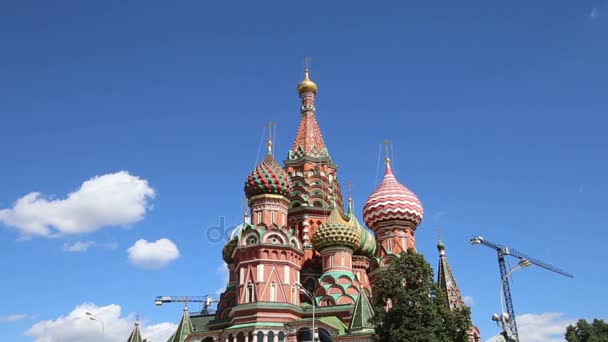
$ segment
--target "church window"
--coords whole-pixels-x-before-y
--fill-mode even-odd
[[[275,222],[275,213],[273,210],[271,213],[271,224],[274,224]]]
[[[334,258],[332,254],[330,257],[329,255],[328,262],[328,267],[333,267],[333,258]]]
[[[290,284],[290,269],[288,265],[284,266],[284,281],[282,281],[286,284]]]
[[[341,266],[344,267],[345,267],[345,256],[343,255],[341,255]]]
[[[265,265],[261,264],[257,266],[257,281],[260,282],[264,281],[264,266]]]
[[[254,285],[251,283],[249,283],[247,287],[247,303],[250,303],[255,301],[254,290]]]
[[[296,287],[294,285],[291,289],[291,303],[295,305],[297,305],[297,301],[298,291]]]
[[[276,302],[276,283],[274,282],[272,282],[270,292],[270,301],[274,302],[275,300]]]
[[[393,243],[392,239],[389,238],[387,241],[387,250],[388,252],[392,252],[393,248]]]
[[[258,211],[260,212],[257,212],[257,224],[261,224],[262,220],[262,212]]]

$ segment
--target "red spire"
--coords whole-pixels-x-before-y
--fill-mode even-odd
[[[325,143],[316,119],[314,102],[317,91],[317,86],[309,77],[309,69],[305,70],[305,78],[298,86],[298,92],[302,101],[301,113],[302,115],[298,130],[290,155],[290,159],[294,159],[301,156],[306,155],[316,157],[321,157],[328,156]]]

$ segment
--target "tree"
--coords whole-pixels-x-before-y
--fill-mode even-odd
[[[372,321],[376,327],[377,338],[381,341],[386,342],[408,341],[413,342],[468,342],[468,332],[471,327],[470,310],[466,306],[460,309],[449,310],[447,299],[434,281],[433,271],[422,255],[412,250],[403,254],[387,268],[378,271],[374,285],[375,315]]]
[[[608,323],[602,320],[594,319],[591,324],[584,319],[580,319],[576,324],[576,326],[570,325],[567,327],[565,337],[568,342],[608,342]]]

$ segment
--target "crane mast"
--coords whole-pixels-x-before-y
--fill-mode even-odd
[[[479,244],[494,249],[497,253],[501,280],[501,284],[505,303],[509,319],[506,325],[515,341],[515,342],[519,342],[519,337],[509,283],[508,276],[507,278],[508,273],[506,265],[505,256],[511,256],[538,266],[545,269],[565,276],[573,279],[573,275],[551,265],[528,256],[516,250],[490,241],[480,236],[471,238],[470,243],[475,245]]]

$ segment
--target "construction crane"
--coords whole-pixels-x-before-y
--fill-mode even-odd
[[[184,303],[187,305],[190,303],[201,303],[202,308],[201,310],[201,314],[210,314],[210,308],[213,304],[219,301],[211,295],[206,295],[204,296],[157,296],[155,300],[155,305],[160,306],[164,304],[171,303]]]
[[[504,313],[501,313],[502,316],[493,317],[493,320],[501,320],[503,323],[503,329],[506,335],[505,338],[509,338],[507,328],[510,330],[510,334],[515,342],[519,342],[519,338],[508,278],[508,274],[505,261],[505,256],[511,256],[520,259],[520,267],[525,267],[533,264],[545,269],[573,279],[573,275],[551,265],[530,257],[516,250],[487,240],[479,235],[470,239],[470,243],[474,245],[482,245],[494,249],[497,253],[501,279],[501,285],[508,316],[504,318]]]

